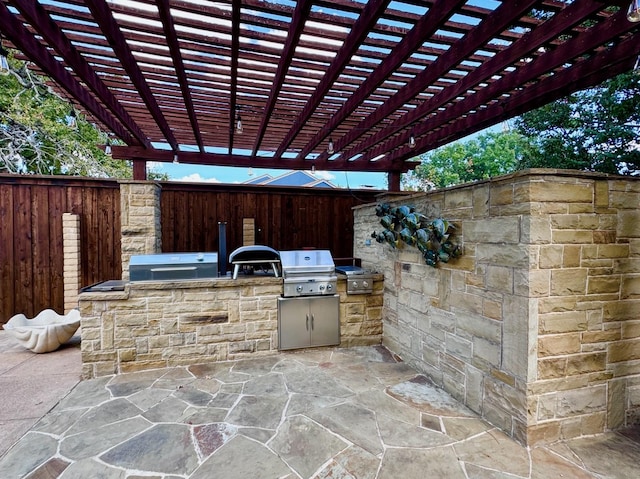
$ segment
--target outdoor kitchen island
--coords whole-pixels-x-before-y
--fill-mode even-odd
[[[125,283],[122,291],[82,292],[79,297],[81,321],[83,377],[88,378],[141,370],[237,359],[275,353],[278,349],[278,301],[283,295],[283,278],[270,276],[255,275],[209,279],[192,279],[176,281],[146,281]],[[337,292],[339,296],[340,347],[380,344],[382,336],[382,308],[383,274],[375,274],[373,292],[369,294],[347,294],[346,278],[337,278]]]

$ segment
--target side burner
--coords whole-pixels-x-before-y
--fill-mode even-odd
[[[371,272],[360,267],[356,266],[339,266],[335,268],[338,275],[346,278],[346,283],[347,287],[346,290],[347,294],[368,294],[373,292],[373,276]]]

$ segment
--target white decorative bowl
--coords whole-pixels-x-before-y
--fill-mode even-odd
[[[26,318],[24,314],[18,314],[13,317],[2,327],[9,333],[22,345],[28,349],[36,353],[44,353],[53,351],[57,349],[74,335],[80,325],[80,312],[76,309],[72,310],[66,315],[60,315],[50,309],[46,309],[39,313],[35,318],[31,319]]]

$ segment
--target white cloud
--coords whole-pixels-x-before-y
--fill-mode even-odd
[[[198,173],[194,173],[180,178],[177,178],[173,181],[184,182],[188,182],[209,183],[220,183],[219,179],[213,178],[204,178]]]
[[[335,179],[336,177],[334,174],[329,171],[315,171],[314,175],[322,179],[330,181]]]

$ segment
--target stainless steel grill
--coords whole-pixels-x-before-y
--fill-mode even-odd
[[[216,278],[218,275],[218,257],[217,253],[160,253],[162,254],[139,255],[132,255],[130,261],[129,269],[130,275],[130,281],[165,280],[176,280],[206,278]]]
[[[335,272],[335,265],[331,253],[327,250],[294,250],[292,251],[280,251],[280,259],[284,284],[283,296],[288,297],[333,295],[336,291],[337,278]]]

